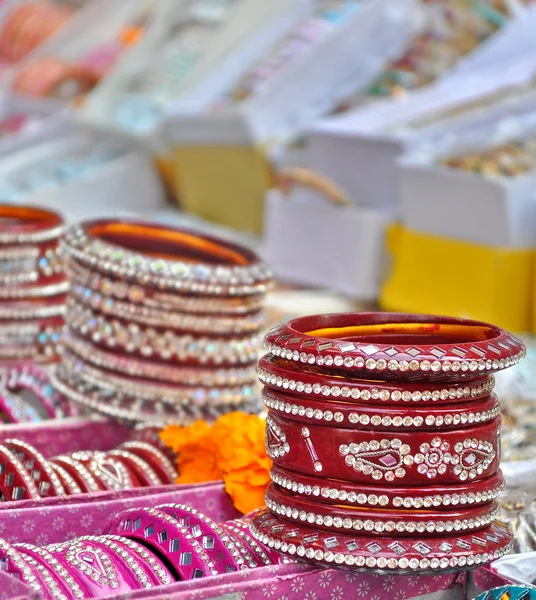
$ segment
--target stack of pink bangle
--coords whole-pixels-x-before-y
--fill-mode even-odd
[[[267,508],[253,520],[252,531],[257,539],[288,556],[322,564],[392,572],[437,572],[467,568],[492,561],[509,551],[512,537],[507,527],[495,521],[498,511],[496,499],[504,486],[500,468],[500,404],[493,391],[493,373],[520,362],[526,352],[522,342],[498,327],[475,321],[428,316],[382,313],[360,313],[299,318],[269,332],[265,339],[270,353],[259,362],[259,377],[265,386],[263,397],[267,409],[267,452],[273,460],[272,481],[266,495]]]
[[[12,206],[0,206],[0,361],[27,359],[42,362],[53,362],[57,360],[58,344],[63,333],[66,296],[69,285],[57,252],[58,243],[63,231],[63,219],[51,211],[36,208]]]
[[[185,581],[279,563],[279,557],[256,542],[249,533],[246,519],[219,524],[190,506],[179,504],[168,504],[155,507],[126,510],[115,517],[105,529],[105,535],[81,537],[68,542],[40,547],[28,544],[10,544],[0,539],[0,562],[6,571],[41,594],[45,600],[62,600],[109,597],[129,592],[168,585],[177,581]]]

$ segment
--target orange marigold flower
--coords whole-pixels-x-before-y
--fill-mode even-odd
[[[234,411],[219,418],[212,427],[203,421],[198,421],[189,427],[169,426],[159,434],[164,443],[178,453],[178,483],[195,483],[223,479],[225,484],[225,488],[231,497],[236,508],[244,513],[264,505],[264,494],[270,479],[269,473],[272,463],[266,453],[265,444],[265,421],[257,416]]]

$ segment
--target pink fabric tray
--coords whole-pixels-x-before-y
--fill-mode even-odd
[[[12,425],[0,425],[0,443],[9,438],[17,438],[33,445],[48,458],[59,454],[81,450],[108,450],[122,443],[126,438],[129,431],[128,427],[110,421],[97,419],[68,418],[51,420],[36,424]]]

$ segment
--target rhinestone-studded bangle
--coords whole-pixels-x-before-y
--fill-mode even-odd
[[[295,498],[287,492],[279,489],[272,483],[268,489],[265,499],[267,507],[274,513],[289,521],[307,523],[323,530],[340,532],[355,531],[363,535],[379,535],[396,533],[401,536],[411,536],[416,533],[422,536],[441,534],[447,532],[460,532],[480,529],[492,523],[498,514],[498,506],[495,502],[468,508],[459,508],[450,512],[429,510],[411,511],[370,509],[350,507],[321,504],[307,498]]]
[[[456,535],[455,539],[438,536],[423,542],[408,543],[404,540],[378,539],[356,535],[335,534],[321,531],[312,532],[310,528],[277,520],[267,510],[258,514],[251,525],[251,532],[258,541],[294,559],[305,559],[329,566],[342,566],[355,568],[384,570],[404,574],[432,574],[450,569],[464,570],[497,559],[511,551],[512,545],[510,533],[504,525],[497,523],[492,524],[488,536],[480,536],[474,533]]]
[[[255,255],[246,250],[210,237],[157,225],[131,222],[97,221],[85,223],[70,230],[65,236],[64,247],[67,255],[73,260],[103,273],[109,273],[127,280],[142,279],[145,284],[161,289],[181,290],[196,293],[231,296],[264,293],[271,274]],[[154,252],[159,247],[165,248],[163,254],[176,258],[152,258],[142,253],[148,243]],[[191,256],[197,258],[197,264],[191,264]],[[139,247],[140,252],[131,249],[134,245]],[[215,261],[221,266],[213,266]]]
[[[494,388],[494,376],[477,377],[475,381],[445,385],[425,383],[398,385],[394,382],[371,381],[354,379],[347,379],[342,383],[340,377],[308,370],[308,354],[300,355],[299,363],[305,363],[305,366],[289,364],[271,355],[266,355],[259,360],[257,371],[257,377],[266,387],[286,392],[303,394],[314,398],[347,400],[385,405],[393,403],[402,404],[458,403],[471,401],[489,395]]]
[[[498,432],[501,418],[466,429],[442,432],[438,435],[432,431],[407,432],[383,431],[379,434],[366,429],[346,429],[330,427],[328,436],[324,426],[309,424],[305,426],[295,420],[272,414],[267,419],[267,452],[277,466],[307,474],[321,473],[325,477],[355,482],[370,483],[383,480],[388,485],[395,481],[404,485],[425,485],[430,481],[443,484],[478,479],[492,475],[498,469]]]
[[[310,497],[326,504],[338,504],[342,502],[349,505],[385,508],[410,509],[452,508],[460,506],[475,506],[495,500],[504,491],[504,482],[500,470],[494,475],[479,482],[463,483],[452,486],[431,485],[422,490],[411,487],[382,488],[372,485],[354,484],[336,480],[326,481],[318,477],[299,474],[277,467],[272,467],[271,478],[278,486],[301,496]]]
[[[525,356],[525,349],[522,342],[507,332],[497,327],[483,322],[443,317],[390,313],[352,313],[342,315],[316,316],[299,318],[271,330],[266,337],[266,347],[271,354],[298,363],[303,352],[307,357],[307,362],[318,367],[357,371],[386,378],[411,379],[417,372],[420,379],[440,379],[446,372],[450,381],[472,377],[478,374],[494,372],[516,364]]]
[[[58,214],[51,211],[39,208],[15,206],[13,205],[2,205],[0,208],[0,219],[8,224],[5,225],[0,222],[0,244],[4,245],[17,244],[39,244],[53,240],[58,240],[64,232],[63,220]]]
[[[372,429],[384,430],[427,429],[436,431],[452,429],[486,422],[496,419],[501,412],[501,408],[496,396],[491,395],[484,399],[470,403],[458,405],[446,405],[412,408],[410,415],[403,405],[398,408],[370,406],[357,403],[319,400],[306,398],[298,402],[294,396],[263,389],[262,396],[265,406],[277,414],[297,417],[300,422],[312,424],[326,422],[326,423],[336,422],[347,428],[368,426]]]

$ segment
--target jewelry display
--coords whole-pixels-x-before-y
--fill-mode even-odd
[[[58,356],[58,345],[63,333],[66,295],[69,286],[58,250],[58,243],[63,231],[63,219],[57,214],[47,210],[21,206],[1,205],[0,213],[0,359],[4,361],[27,359],[39,362],[55,362]]]
[[[105,535],[84,536],[59,544],[52,544],[42,547],[25,543],[10,544],[0,539],[0,562],[7,573],[19,579],[41,594],[45,600],[62,600],[106,597],[112,595],[168,585],[174,582],[201,578],[274,564],[281,562],[281,557],[258,543],[248,531],[248,518],[218,523],[191,506],[179,504],[166,504],[151,508],[136,508],[120,512],[104,529]]]
[[[157,443],[134,440],[127,441],[117,448],[107,452],[80,451],[47,459],[32,445],[17,439],[7,439],[0,446],[0,481],[1,501],[8,501],[44,498],[55,496],[68,496],[76,494],[165,485],[174,483],[178,476],[172,461]]]
[[[396,573],[437,573],[487,563],[507,553],[512,547],[512,533],[495,519],[499,513],[497,498],[504,485],[499,467],[501,417],[491,374],[520,362],[526,352],[522,342],[502,329],[478,321],[441,317],[388,313],[357,313],[298,318],[270,331],[264,340],[269,353],[259,363],[260,380],[264,383],[263,399],[267,408],[266,445],[273,464],[265,508],[252,520],[252,533],[261,542],[289,557],[320,563]]]
[[[180,424],[238,409],[249,411],[255,404],[255,364],[260,348],[259,331],[263,323],[263,299],[270,281],[270,273],[253,253],[236,245],[177,229],[142,223],[122,221],[96,221],[81,224],[68,232],[61,244],[72,285],[66,314],[67,332],[64,341],[64,359],[55,373],[54,384],[59,392],[75,402],[120,419]]]

